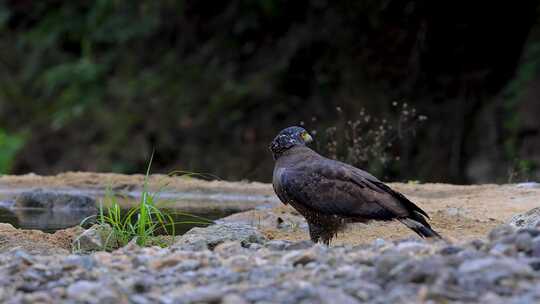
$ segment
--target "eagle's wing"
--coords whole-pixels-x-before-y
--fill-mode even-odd
[[[426,213],[399,193],[393,190],[368,173],[343,163],[326,159],[303,166],[297,166],[285,170],[280,177],[280,187],[284,197],[288,199],[320,213],[351,218],[359,218],[385,220],[410,217],[412,215],[426,216]]]

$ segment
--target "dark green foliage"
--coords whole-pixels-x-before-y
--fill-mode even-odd
[[[9,172],[13,164],[13,161],[17,153],[23,145],[24,141],[21,136],[13,135],[6,134],[4,130],[0,129],[0,174],[4,174]]]
[[[97,0],[90,1],[0,1],[0,128],[8,134],[28,134],[23,146],[13,159],[11,172],[53,173],[68,170],[139,172],[145,167],[145,158],[155,147],[159,162],[154,165],[158,171],[186,170],[212,173],[226,179],[248,179],[269,180],[272,161],[266,146],[277,130],[313,116],[319,117],[318,128],[328,128],[339,120],[333,110],[339,104],[348,112],[357,113],[363,108],[381,119],[392,113],[392,100],[406,100],[431,119],[418,132],[418,136],[400,140],[400,166],[382,170],[389,178],[466,182],[466,167],[478,142],[475,129],[483,109],[504,104],[494,101],[504,88],[522,87],[522,74],[532,70],[519,61],[525,43],[533,47],[536,36],[529,36],[537,18],[535,2],[476,4],[460,5],[450,1],[437,4],[425,1],[292,1],[276,0],[254,1],[148,1]],[[499,130],[504,121],[496,120],[489,130]],[[501,157],[510,162],[516,157],[528,157],[516,154]],[[507,145],[520,146],[520,141],[509,138]],[[508,137],[520,138],[520,131],[511,131]],[[496,139],[497,149],[503,150],[504,143]]]

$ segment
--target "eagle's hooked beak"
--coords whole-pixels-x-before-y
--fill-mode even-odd
[[[302,138],[305,143],[309,143],[313,141],[313,139],[310,135],[309,133],[305,132],[304,131],[301,135]]]

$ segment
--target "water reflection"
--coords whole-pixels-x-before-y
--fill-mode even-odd
[[[53,208],[33,208],[21,207],[15,203],[16,199],[26,193],[33,193],[40,192],[40,199],[50,200],[47,195],[43,198],[43,192],[50,193],[60,197],[62,202],[66,196],[86,196],[91,197],[105,208],[109,207],[111,200],[105,199],[107,192],[101,189],[48,188],[44,190],[40,188],[20,187],[4,187],[0,184],[0,222],[9,223],[18,228],[27,229],[35,229],[50,232],[78,225],[87,217],[96,215],[94,210],[79,210],[63,208],[65,204],[61,204],[59,209],[56,203],[44,204]],[[186,212],[192,215],[199,216],[209,220],[215,220],[235,213],[249,210],[255,208],[279,203],[276,197],[270,195],[238,193],[234,192],[218,193],[197,189],[183,192],[163,192],[159,194],[159,208],[169,212],[172,216],[175,223],[175,234],[181,234],[195,226],[205,226],[204,221],[180,212]],[[128,191],[114,193],[117,203],[124,209],[123,214],[127,213],[129,208],[137,207],[141,191]]]
[[[0,223],[8,223],[17,228],[26,229],[35,229],[51,233],[61,229],[72,227],[80,224],[83,219],[96,215],[95,212],[86,210],[66,210],[44,209],[10,209],[0,207]],[[184,233],[193,227],[198,226],[204,226],[209,225],[204,221],[185,214],[176,212],[173,209],[170,213],[175,223],[175,234],[179,235]],[[209,220],[215,220],[233,214],[234,210],[214,210],[211,212],[192,214]],[[128,210],[124,210],[123,213],[127,213]],[[88,225],[92,222],[88,220]]]
[[[78,225],[85,218],[94,215],[95,211],[81,210],[70,210],[34,209],[10,209],[0,208],[0,222],[9,223],[18,228],[29,229],[35,229],[49,232],[53,232],[57,230]]]

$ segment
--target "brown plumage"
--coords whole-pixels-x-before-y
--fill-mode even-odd
[[[422,237],[441,237],[438,233],[433,230],[427,222],[428,214],[400,193],[392,189],[367,172],[341,162],[325,158],[306,146],[307,142],[311,141],[311,136],[301,127],[290,127],[280,132],[272,142],[270,148],[276,161],[273,176],[273,187],[280,200],[285,204],[289,204],[305,217],[309,226],[310,237],[313,242],[321,241],[326,244],[348,223],[355,222],[366,222],[372,220],[379,220],[383,221],[398,220]]]

